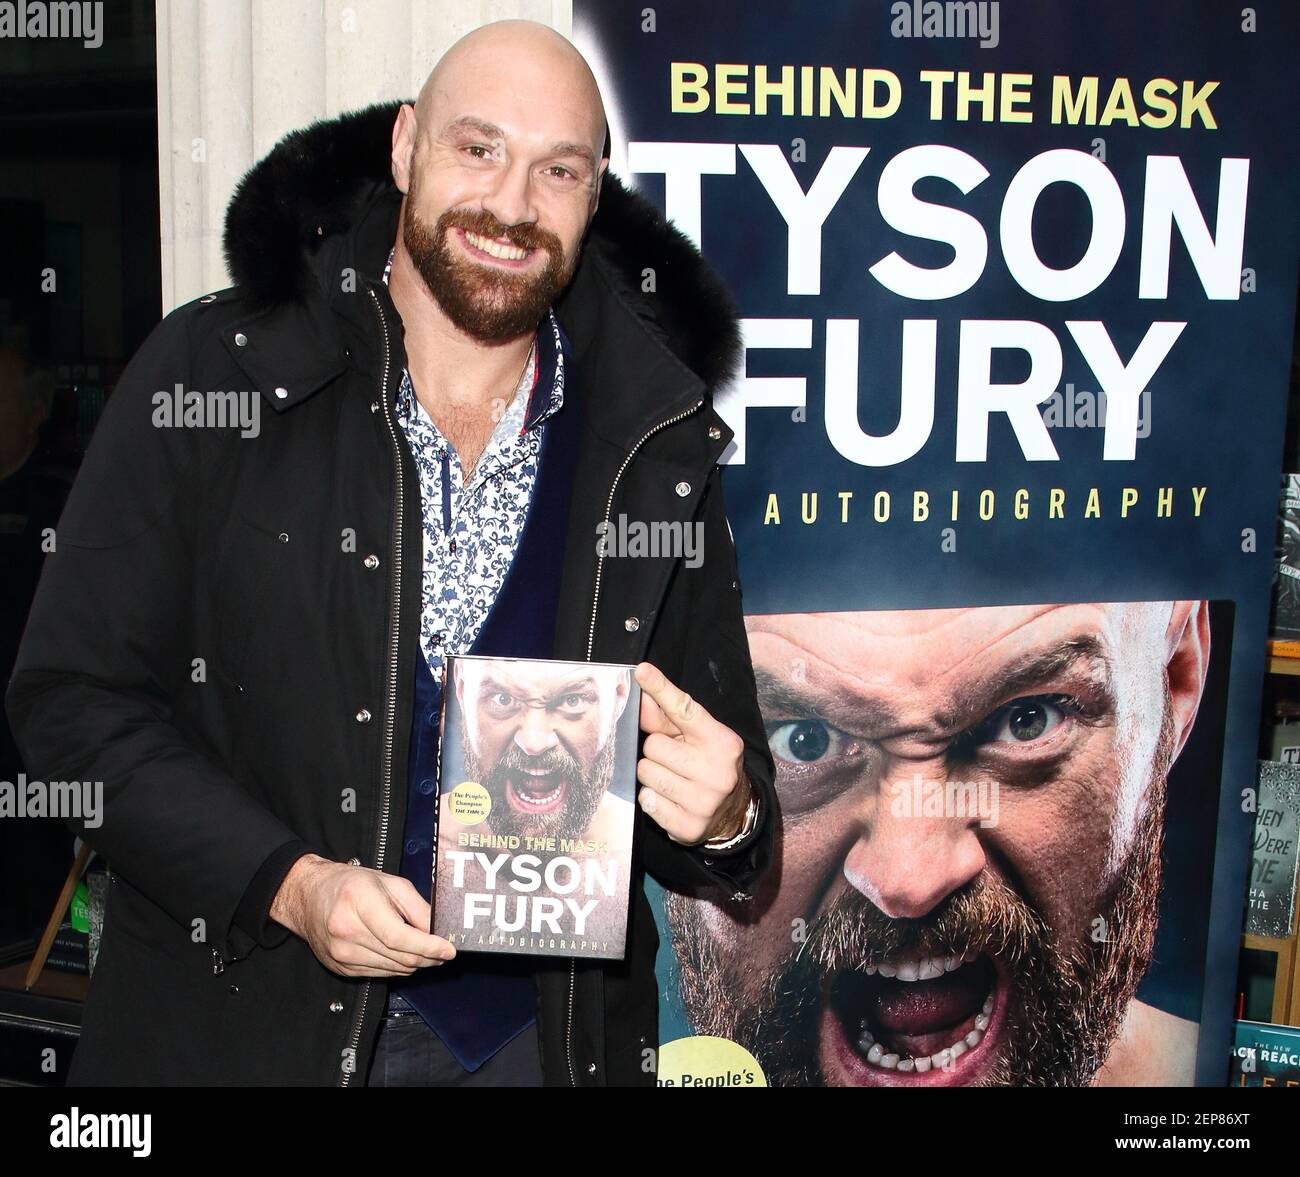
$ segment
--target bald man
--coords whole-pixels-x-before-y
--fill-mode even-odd
[[[640,875],[742,904],[771,858],[775,773],[757,702],[717,461],[732,435],[711,402],[739,355],[737,320],[724,290],[686,239],[606,173],[606,119],[591,70],[568,42],[546,27],[512,20],[475,30],[446,52],[414,103],[373,108],[291,134],[244,178],[228,210],[225,243],[234,285],[174,311],[150,337],[114,392],[59,530],[6,702],[33,773],[103,782],[102,825],[71,824],[109,861],[113,878],[104,938],[71,1077],[73,1083],[425,1085],[653,1085],[657,1037],[656,934]],[[429,932],[439,723],[444,656],[457,652],[633,665],[642,691],[635,867],[625,961],[610,962],[462,953]],[[702,536],[702,548],[629,559],[603,541],[614,513]],[[251,390],[258,428],[231,428],[211,390]],[[513,752],[541,768],[553,748]],[[188,411],[161,413],[180,387]]]

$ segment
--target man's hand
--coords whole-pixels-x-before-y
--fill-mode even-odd
[[[386,977],[411,975],[415,970],[452,959],[457,952],[447,940],[424,931],[430,924],[430,906],[408,880],[367,868],[350,866],[310,854],[296,860],[272,902],[270,917],[304,939],[324,966],[334,972],[347,977]]]
[[[638,791],[638,804],[673,840],[686,846],[739,833],[749,800],[749,786],[743,771],[744,743],[740,736],[715,718],[651,664],[643,662],[636,667],[635,678],[642,688],[640,726],[647,734],[637,769],[637,780],[645,787]]]

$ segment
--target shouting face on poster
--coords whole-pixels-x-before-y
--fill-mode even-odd
[[[753,1051],[772,1084],[881,1085],[1080,1085],[1103,1081],[1125,1051],[1164,1054],[1175,1070],[1194,1055],[1196,1026],[1142,1004],[1134,995],[1150,959],[1157,921],[1166,780],[1197,716],[1209,658],[1208,603],[1184,602],[1046,605],[898,612],[756,616],[747,620],[761,703],[777,768],[783,819],[782,866],[752,915],[670,895],[668,910],[682,969],[684,1001],[697,1032],[733,1039]]]
[[[576,672],[572,665],[521,662],[464,660],[458,664],[455,687],[464,713],[464,760],[466,777],[481,783],[491,798],[489,825],[496,836],[586,838],[603,804],[616,801],[608,792],[615,765],[617,724],[629,697],[629,671],[614,667],[589,667]]]

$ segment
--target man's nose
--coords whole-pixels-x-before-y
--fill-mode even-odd
[[[961,814],[963,806],[953,804],[946,773],[926,774],[917,772],[914,766],[885,777],[863,831],[844,860],[845,879],[890,918],[917,919],[924,917],[948,896],[974,879],[986,867],[986,854],[977,832],[979,815]]]
[[[515,742],[522,752],[531,757],[539,756],[557,742],[553,727],[543,707],[530,707],[525,708],[525,714],[515,734]]]
[[[514,160],[495,170],[489,189],[482,198],[482,206],[506,227],[536,222],[537,218],[532,182],[531,167],[522,161]]]

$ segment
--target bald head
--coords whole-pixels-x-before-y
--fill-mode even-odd
[[[566,38],[546,25],[526,20],[506,20],[482,26],[463,36],[443,55],[423,85],[414,108],[421,134],[437,132],[466,103],[472,105],[475,94],[509,93],[526,102],[545,101],[586,127],[585,139],[598,161],[601,157],[607,126],[602,99],[595,78],[582,55]]]

